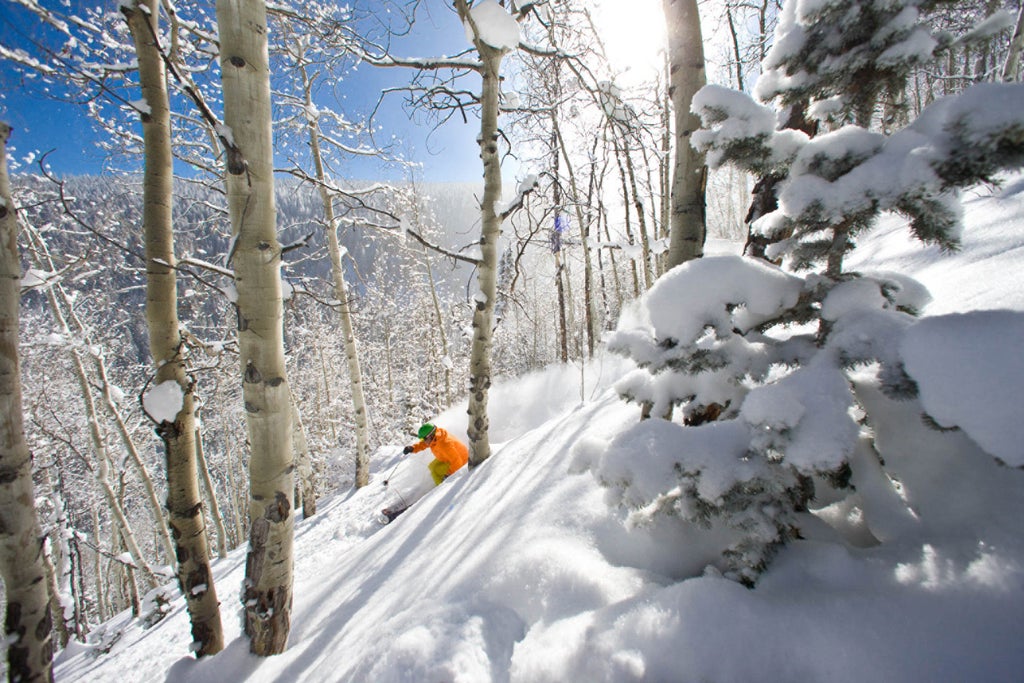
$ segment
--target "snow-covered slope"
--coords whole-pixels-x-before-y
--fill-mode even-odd
[[[190,657],[188,621],[180,603],[165,620],[145,631],[122,614],[96,638],[122,633],[107,655],[79,645],[61,655],[57,681],[250,681],[717,681],[1018,681],[1024,666],[1024,473],[984,460],[942,469],[949,492],[949,508],[935,512],[944,523],[911,542],[860,548],[830,542],[829,528],[784,550],[753,591],[702,569],[701,553],[671,521],[652,529],[626,530],[587,465],[586,453],[637,420],[637,409],[620,401],[609,387],[626,369],[624,361],[603,357],[587,368],[562,367],[497,385],[491,393],[494,457],[471,473],[462,470],[387,527],[374,520],[397,484],[416,477],[394,459],[400,443],[377,454],[371,485],[324,500],[315,518],[297,522],[295,600],[288,651],[266,660],[249,655],[237,619],[245,549],[214,565],[229,644],[223,653],[200,662]],[[962,252],[946,256],[912,243],[892,220],[867,237],[853,259],[856,268],[902,272],[920,279],[936,297],[925,314],[1003,307],[1024,312],[1024,195],[1019,184],[993,196],[976,196],[966,203],[967,223]],[[437,421],[464,436],[465,408],[459,405]],[[935,445],[930,454],[938,461],[958,456]],[[930,444],[905,444],[904,451],[931,449]],[[894,424],[919,417],[893,413]]]
[[[965,195],[963,203],[966,227],[961,238],[962,248],[957,254],[945,255],[935,246],[925,247],[914,239],[898,219],[891,218],[865,238],[848,261],[848,269],[889,270],[908,274],[922,282],[932,294],[933,301],[923,312],[928,315],[977,309],[1005,308],[1024,311],[1024,290],[1020,265],[1024,262],[1024,221],[1020,212],[1024,201],[1024,178],[1017,177],[1000,189],[979,187]]]

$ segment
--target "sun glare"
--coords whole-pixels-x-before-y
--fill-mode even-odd
[[[605,43],[611,63],[623,85],[628,85],[653,78],[663,67],[666,32],[661,0],[603,0],[594,7],[595,22]]]

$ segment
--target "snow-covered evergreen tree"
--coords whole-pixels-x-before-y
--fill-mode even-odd
[[[803,534],[807,511],[856,494],[876,540],[889,538],[917,524],[898,492],[914,485],[913,479],[897,485],[884,466],[891,454],[874,438],[893,400],[909,401],[923,415],[929,412],[914,371],[915,349],[939,343],[938,328],[914,321],[928,297],[920,285],[895,273],[845,273],[842,263],[857,235],[871,228],[883,211],[902,215],[917,239],[956,249],[961,213],[957,191],[1024,164],[1024,125],[1016,114],[1024,105],[1024,86],[982,84],[933,104],[909,127],[889,135],[851,124],[812,139],[800,131],[775,129],[782,116],[741,93],[709,85],[693,101],[706,126],[693,137],[713,167],[729,161],[755,173],[780,175],[778,208],[754,225],[776,242],[770,250],[792,273],[756,260],[725,257],[685,265],[670,272],[641,301],[634,316],[624,318],[609,347],[636,360],[640,368],[618,384],[621,395],[644,405],[646,414],[669,417],[678,404],[690,429],[656,420],[642,423],[613,440],[596,470],[639,523],[666,512],[714,530],[721,554],[716,564],[729,576],[752,586],[779,546]],[[918,23],[918,3],[825,3],[803,12],[801,3],[789,2],[766,65],[769,69],[758,90],[784,105],[810,104],[810,111],[868,125],[881,90],[901,87],[900,79],[939,45]],[[638,449],[661,459],[661,477],[652,477],[634,463]],[[985,446],[982,429],[970,436],[988,453],[1007,463],[1018,460],[996,445]],[[921,422],[951,426],[965,424],[955,409]],[[1011,316],[996,327],[1010,338],[1020,322]]]

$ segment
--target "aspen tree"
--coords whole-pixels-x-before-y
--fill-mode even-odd
[[[470,366],[469,423],[467,431],[470,443],[470,466],[479,465],[490,456],[488,401],[488,394],[491,382],[491,349],[493,341],[494,313],[497,300],[497,243],[501,233],[502,218],[497,209],[503,191],[498,143],[499,136],[498,119],[502,60],[508,49],[489,45],[483,39],[466,0],[456,0],[455,4],[460,20],[468,26],[481,61],[480,71],[482,82],[480,101],[481,121],[478,141],[484,172],[484,189],[480,204],[481,215],[480,258],[477,281],[479,290],[476,298],[472,324],[473,333]]]
[[[1015,26],[1001,74],[1003,82],[1013,82],[1017,80],[1020,60],[1020,53],[1024,45],[1024,5],[1022,5],[1019,11]]]
[[[244,403],[252,455],[250,459],[249,544],[242,595],[244,632],[250,639],[250,652],[263,656],[282,653],[287,645],[292,604],[294,521],[293,505],[294,473],[290,388],[285,373],[280,245],[276,233],[270,88],[266,6],[263,0],[220,0],[216,3],[224,100],[227,184],[232,230],[231,254],[237,291],[238,332]]]
[[[356,441],[356,459],[355,484],[358,489],[369,484],[369,446],[366,403],[363,390],[362,373],[354,330],[347,283],[345,278],[340,245],[338,238],[338,223],[334,208],[334,199],[326,183],[327,179],[320,142],[321,134],[316,121],[311,119],[308,124],[308,130],[311,153],[324,212],[325,231],[332,270],[333,285],[348,371],[353,407]],[[305,66],[300,64],[305,101],[308,108],[312,109],[312,82]],[[310,510],[315,510],[315,501],[311,501]],[[304,471],[312,477],[311,468]],[[312,495],[312,487],[308,487],[308,493]]]
[[[670,81],[670,93],[674,110],[674,148],[675,156],[672,188],[670,240],[666,266],[670,268],[702,255],[706,234],[705,192],[707,172],[703,153],[697,152],[690,144],[690,135],[701,126],[699,118],[690,112],[690,104],[694,94],[706,84],[705,63],[699,13],[696,0],[663,0],[669,39]]]
[[[495,312],[497,306],[498,246],[503,221],[522,206],[525,195],[535,188],[537,184],[521,189],[519,200],[503,210],[499,210],[502,193],[501,160],[498,144],[502,134],[498,127],[501,93],[501,68],[503,57],[520,46],[518,20],[532,11],[532,6],[522,8],[514,17],[494,0],[455,0],[455,10],[479,56],[478,62],[458,58],[422,59],[398,59],[386,53],[382,56],[362,55],[367,62],[381,67],[412,67],[423,73],[446,69],[458,73],[475,72],[482,77],[480,96],[474,94],[468,98],[479,107],[481,119],[478,141],[484,174],[484,189],[479,201],[481,230],[478,257],[469,257],[429,244],[413,230],[407,230],[408,234],[421,243],[455,260],[470,263],[477,269],[477,291],[473,297],[474,303],[470,360],[469,414],[468,435],[471,467],[480,464],[490,456],[489,429],[487,405],[492,373],[491,352],[494,338]],[[429,88],[433,96],[450,96],[461,103],[462,94],[447,86]],[[479,12],[487,13],[487,21],[479,26],[474,16]],[[418,90],[420,86],[412,85],[409,90]],[[490,45],[488,39],[500,44]],[[488,35],[482,35],[482,26]]]
[[[316,511],[316,499],[312,463],[306,432],[297,406],[293,399],[291,407],[293,422],[293,447],[296,459],[296,470],[299,476],[295,488],[295,509],[301,507],[303,511],[303,518],[306,519],[314,515]]]
[[[226,530],[216,495],[216,491],[209,468],[203,445],[202,429],[197,425],[194,439],[197,468],[207,495],[210,507],[210,513],[217,535],[217,547],[218,557],[222,559],[227,558],[228,544]],[[196,423],[201,422],[197,415]]]
[[[144,147],[143,202],[143,224],[146,258],[146,314],[150,350],[156,370],[155,386],[170,382],[177,385],[181,393],[181,407],[173,418],[155,417],[157,433],[164,444],[167,466],[168,493],[167,504],[177,560],[177,579],[188,609],[196,657],[215,654],[223,649],[223,633],[218,602],[209,561],[209,545],[198,482],[194,384],[186,376],[182,341],[177,311],[177,290],[172,222],[173,170],[169,101],[164,63],[157,40],[158,0],[135,0],[120,6],[132,33],[138,59],[140,83],[146,110],[141,113]]]
[[[0,563],[0,571],[6,591],[5,638],[8,642],[7,651],[8,676],[10,680],[27,682],[52,681],[52,622],[43,553],[43,539],[35,508],[35,496],[32,478],[32,458],[25,439],[19,354],[19,331],[21,266],[17,246],[17,215],[11,194],[7,172],[7,143],[11,128],[0,121],[0,417]]]

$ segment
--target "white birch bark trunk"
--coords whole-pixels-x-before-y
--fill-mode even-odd
[[[112,610],[109,603],[107,584],[109,583],[108,578],[101,570],[101,555],[99,543],[101,528],[99,518],[98,507],[93,506],[91,510],[92,536],[95,546],[93,553],[93,576],[95,580],[96,611],[99,622],[103,622],[108,619]]]
[[[32,682],[52,681],[52,622],[43,553],[43,539],[34,504],[35,496],[32,475],[32,458],[25,438],[19,356],[19,331],[21,267],[17,245],[18,227],[15,206],[11,195],[7,171],[7,143],[11,130],[6,123],[0,122],[0,572],[5,588],[6,609],[4,631],[7,647],[8,680]]]
[[[209,469],[203,446],[202,433],[201,429],[197,426],[195,433],[196,460],[199,473],[204,485],[209,503],[211,516],[217,533],[218,558],[222,559],[226,558],[228,553],[228,543],[225,526],[218,501],[215,487]]]
[[[245,523],[246,519],[244,515],[245,505],[244,485],[238,480],[243,477],[241,471],[243,467],[236,456],[232,447],[229,435],[225,435],[225,455],[227,467],[229,490],[229,502],[233,517],[233,524],[232,528],[234,536],[233,548],[241,544],[242,540],[245,536]],[[236,467],[239,471],[236,475]]]
[[[598,334],[596,330],[596,316],[594,312],[593,290],[592,258],[589,242],[590,223],[589,216],[584,214],[583,206],[585,202],[580,193],[575,172],[558,123],[557,116],[552,115],[552,123],[556,140],[566,166],[573,198],[573,205],[580,231],[580,235],[584,264],[584,320],[588,357],[592,357],[596,347]]]
[[[630,200],[630,193],[628,183],[628,177],[622,157],[621,151],[615,131],[611,129],[613,152],[619,173],[624,215],[624,228],[628,242],[631,247],[635,245],[635,241],[631,224],[631,209],[635,206]],[[633,298],[639,297],[642,290],[641,285],[640,268],[634,256],[630,255],[628,259],[632,285],[632,292]]]
[[[209,560],[209,546],[197,472],[194,382],[187,377],[178,316],[172,215],[173,177],[169,101],[164,63],[156,42],[159,8],[158,0],[136,0],[121,6],[134,40],[138,60],[141,91],[148,110],[141,116],[144,142],[143,219],[147,279],[146,296],[146,313],[150,350],[156,370],[155,385],[173,381],[182,393],[182,406],[173,421],[163,420],[155,429],[164,443],[167,465],[169,522],[176,548],[177,579],[190,616],[194,650],[197,657],[215,654],[223,649],[224,641],[218,601]]]
[[[615,296],[615,307],[609,319],[617,318],[623,306],[624,298],[623,286],[621,280],[618,267],[615,249],[608,249],[608,254]],[[605,242],[612,243],[607,213],[605,210],[603,222]]]
[[[312,156],[324,211],[328,251],[331,263],[335,298],[338,303],[338,313],[349,377],[350,391],[352,399],[356,442],[356,458],[355,485],[359,489],[369,484],[369,444],[366,401],[364,397],[362,375],[352,317],[347,284],[344,275],[344,267],[337,232],[338,228],[331,195],[326,185],[326,178],[320,144],[320,135],[315,122],[311,120],[308,128]],[[312,107],[311,83],[306,75],[306,69],[302,66],[302,74],[304,82],[304,93],[307,106]],[[311,509],[316,509],[314,499]],[[313,492],[311,487],[304,494]],[[308,475],[313,476],[311,468]]]
[[[42,533],[46,535],[48,542],[44,548],[43,560],[47,578],[51,614],[58,639],[59,649],[66,647],[72,635],[76,634],[78,603],[73,604],[70,615],[64,608],[64,601],[74,602],[71,597],[73,593],[69,570],[71,553],[67,542],[74,534],[68,525],[65,500],[58,473],[57,482],[51,474],[60,468],[59,457],[55,468],[42,468],[39,473],[42,490],[48,491],[50,503],[53,507],[52,518],[48,521],[44,516],[40,521]]]
[[[72,632],[73,619],[65,619],[64,611],[60,596],[61,588],[59,584],[58,569],[54,556],[44,551],[42,558],[46,577],[47,591],[49,597],[52,622],[58,638],[58,645],[60,649],[65,648],[70,640]],[[50,537],[49,547],[53,547],[53,537]]]
[[[622,133],[621,155],[624,161],[629,183],[629,190],[631,194],[637,218],[637,229],[640,237],[641,253],[641,266],[644,279],[645,291],[653,287],[654,275],[651,265],[651,251],[650,238],[643,201],[639,194],[639,190],[627,132],[621,131],[616,131],[613,126],[613,136]],[[616,153],[621,152],[616,142]]]
[[[125,601],[130,607],[132,616],[136,618],[140,615],[141,600],[136,573],[136,568],[130,563],[125,562],[119,558],[128,546],[129,538],[121,531],[123,527],[119,525],[111,528],[111,538],[110,542],[111,554],[118,559],[112,560],[111,564],[118,579],[117,583],[123,605]],[[124,510],[124,477],[120,476],[118,484],[118,490],[114,492],[117,500],[117,510]],[[130,543],[137,543],[133,537]]]
[[[158,499],[155,484],[137,448],[119,407],[111,394],[111,387],[107,378],[105,359],[98,355],[93,357],[95,367],[100,379],[104,401],[113,419],[131,461],[144,488],[154,521],[154,530],[163,549],[166,563],[170,566],[176,562],[176,553],[168,531],[168,525]],[[67,296],[61,289],[62,298]],[[70,308],[70,300],[66,305]],[[83,329],[80,324],[78,329]]]
[[[706,230],[705,188],[707,172],[703,155],[694,150],[690,143],[692,133],[700,127],[699,118],[689,110],[695,93],[706,84],[705,64],[700,19],[696,0],[663,0],[669,39],[670,81],[670,94],[674,109],[674,149],[675,155],[672,191],[670,240],[666,266],[670,268],[703,255]]]
[[[446,323],[442,312],[435,279],[429,260],[424,257],[424,261],[436,322],[436,329],[443,359],[443,369],[445,381],[444,406],[452,405],[452,365],[450,359],[450,351],[445,327]]]
[[[554,126],[555,119],[552,117],[553,127],[550,141],[552,158],[553,175],[556,181],[552,185],[554,210],[556,223],[553,238],[553,256],[555,268],[555,281],[558,311],[558,320],[557,333],[559,358],[562,363],[568,363],[569,357],[569,333],[567,319],[567,306],[565,288],[563,283],[564,271],[562,260],[563,237],[558,230],[559,226],[557,222],[561,216],[562,206],[561,184],[560,179],[561,142],[558,131]]]
[[[314,342],[320,364],[322,379],[323,377],[323,393],[321,397],[319,382],[317,385],[317,395],[320,406],[326,408],[330,411],[329,416],[326,421],[330,428],[332,443],[337,443],[338,439],[338,434],[336,425],[337,421],[331,408],[333,399],[331,389],[331,375],[328,371],[323,349],[318,340],[314,340]]]
[[[660,225],[656,237],[665,241],[666,245],[670,240],[671,216],[671,181],[673,170],[671,163],[672,125],[669,66],[666,58],[665,81],[665,88],[661,114],[662,132],[659,159],[659,192],[661,199],[659,206]],[[667,269],[667,249],[661,251],[657,259],[657,270],[656,275],[660,277]]]
[[[1002,81],[1007,82],[1012,82],[1017,80],[1021,51],[1024,46],[1024,6],[1022,6],[1019,11],[1013,34],[1009,45],[1006,59],[1002,71]]]
[[[316,514],[316,499],[312,464],[305,430],[297,404],[293,399],[292,404],[293,434],[293,447],[296,459],[296,470],[298,477],[296,484],[295,508],[302,507],[304,520]]]
[[[468,413],[469,463],[471,467],[481,464],[491,455],[489,437],[488,396],[491,383],[491,350],[493,338],[494,312],[497,301],[497,243],[501,233],[501,218],[496,210],[503,190],[498,145],[499,133],[497,120],[499,111],[500,69],[504,53],[475,37],[473,41],[481,60],[482,89],[481,94],[481,125],[478,140],[484,172],[484,188],[481,205],[480,259],[477,278],[478,286],[472,323],[473,334],[471,345]],[[466,0],[456,0],[455,4],[460,18],[476,32],[475,24],[470,16]]]
[[[244,631],[250,640],[250,651],[263,657],[284,652],[290,628],[293,582],[294,511],[291,503],[294,486],[290,392],[285,373],[280,245],[277,240],[274,196],[271,106],[266,11],[264,0],[218,0],[216,4],[226,130],[233,145],[227,151],[227,184],[234,248],[233,259],[237,293],[238,332],[242,371],[243,395],[252,454],[250,459],[249,546],[242,597]]]

